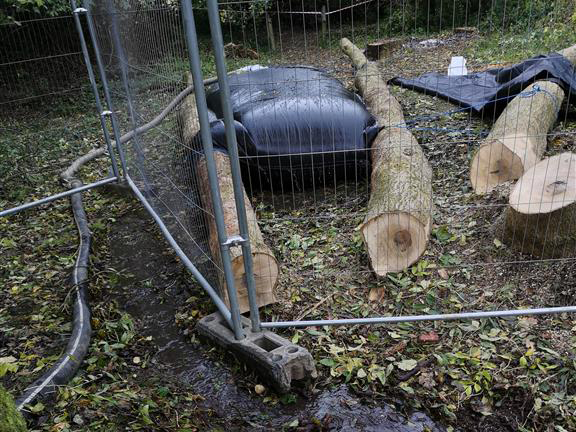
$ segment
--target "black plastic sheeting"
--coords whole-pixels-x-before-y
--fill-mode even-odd
[[[302,187],[314,180],[322,182],[348,175],[358,175],[369,162],[368,148],[378,132],[378,126],[374,117],[369,113],[360,97],[346,89],[342,83],[325,72],[311,67],[294,66],[290,67],[272,67],[229,75],[229,80],[235,130],[244,174],[251,176],[243,183],[266,183],[270,186],[297,184]],[[215,116],[210,123],[215,150],[227,151],[219,87],[215,84],[207,89],[207,105]]]
[[[528,86],[538,80],[549,80],[558,83],[570,96],[570,103],[576,102],[576,78],[573,64],[559,53],[553,53],[549,55],[537,56],[510,67],[492,69],[463,76],[449,76],[438,73],[427,73],[419,77],[412,79],[396,77],[389,81],[390,84],[398,85],[431,95],[440,97],[464,108],[469,108],[477,112],[484,110],[489,111],[501,111],[513,97],[520,93]]]

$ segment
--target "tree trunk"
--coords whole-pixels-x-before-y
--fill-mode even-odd
[[[489,193],[495,186],[508,181],[518,179],[528,169],[538,163],[547,148],[547,134],[554,124],[564,97],[564,91],[558,84],[548,81],[538,81],[525,89],[523,94],[516,96],[507,106],[497,120],[488,136],[481,144],[472,161],[470,168],[470,179],[475,192],[479,194]],[[536,92],[532,95],[525,96],[530,92]]]
[[[509,203],[505,218],[504,241],[525,253],[541,258],[551,258],[572,257],[576,251],[576,154],[570,153],[563,153],[541,161],[526,172],[517,183],[510,194]]]
[[[474,191],[478,194],[487,194],[497,185],[521,177],[526,170],[538,163],[545,151],[547,144],[547,134],[554,124],[564,97],[564,92],[560,86],[550,81],[538,81],[526,89],[523,93],[533,91],[537,85],[542,91],[531,96],[521,95],[516,96],[507,106],[495,123],[490,134],[481,144],[472,161],[470,168],[470,178]],[[558,52],[569,60],[572,64],[576,64],[576,45]]]
[[[244,196],[253,261],[254,275],[258,306],[260,307],[276,302],[274,291],[279,271],[278,264],[272,252],[265,243],[263,236],[259,228],[256,217],[245,191]],[[229,158],[225,153],[215,152],[214,154],[224,215],[224,220],[228,237],[239,235],[239,230]],[[212,256],[217,263],[221,263],[220,246],[212,207],[206,160],[202,156],[197,165],[197,174],[201,199],[204,207],[210,214],[207,218],[209,237],[209,244]],[[242,251],[240,247],[232,247],[230,250],[233,272],[238,295],[239,308],[241,313],[249,311],[249,304]],[[218,271],[221,297],[225,303],[229,305],[224,272]]]
[[[401,106],[391,93],[382,78],[376,64],[370,63],[358,48],[345,38],[340,41],[342,51],[349,56],[357,70],[355,84],[365,101],[382,128],[372,144],[371,160],[372,162],[371,191],[365,219],[360,227],[373,270],[377,275],[382,276],[389,272],[401,271],[417,261],[426,248],[431,228],[432,202],[432,170],[424,154],[417,141],[407,128]]]
[[[279,270],[277,262],[272,252],[266,245],[257,223],[256,217],[245,191],[244,198],[246,210],[253,261],[254,274],[257,297],[259,307],[276,302],[274,291]],[[224,214],[224,218],[228,236],[239,235],[239,231],[229,159],[226,154],[219,152],[214,153]],[[205,157],[196,158],[197,164],[191,168],[195,170],[198,181],[199,192],[203,206],[207,213],[206,219],[208,228],[209,245],[212,257],[219,266],[221,262],[220,247],[215,223],[207,172]],[[179,114],[180,131],[183,144],[188,147],[192,146],[200,129],[198,119],[195,97],[192,92],[182,103]],[[241,314],[250,310],[245,279],[244,262],[240,246],[230,248],[235,284],[237,289],[239,305]],[[218,270],[219,280],[219,293],[224,302],[229,306],[229,301],[223,272]],[[191,83],[191,75],[187,81]]]

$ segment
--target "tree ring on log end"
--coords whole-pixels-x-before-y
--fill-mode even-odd
[[[572,204],[576,201],[576,155],[571,153],[563,153],[544,160],[529,169],[515,186],[512,191],[509,198],[509,204],[515,211],[525,214],[536,214],[549,213]]]
[[[429,228],[423,224],[414,216],[405,212],[390,212],[381,214],[362,224],[361,229],[364,241],[367,246],[368,252],[371,258],[371,264],[375,273],[380,276],[384,276],[388,273],[401,271],[417,261],[426,248]]]
[[[474,157],[471,165],[470,174],[470,180],[474,189],[477,194],[484,194],[488,193],[498,185],[505,182],[517,179],[523,174],[524,166],[522,159],[499,140],[495,140],[482,145]]]

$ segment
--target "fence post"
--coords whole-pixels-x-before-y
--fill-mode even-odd
[[[276,50],[275,40],[273,27],[272,20],[267,10],[266,9],[265,14],[265,18],[267,34],[269,45],[272,51]]]
[[[89,55],[83,30],[79,15],[81,13],[86,13],[88,9],[82,8],[78,8],[75,0],[71,0],[71,5],[73,13],[73,16],[80,41],[81,49],[88,74],[92,92],[94,96],[97,109],[104,137],[108,151],[114,176],[117,177],[117,181],[121,181],[119,176],[117,164],[105,119],[106,113],[103,109],[90,57]]]
[[[322,4],[321,11],[321,24],[322,42],[326,42],[326,30],[327,25],[326,12],[326,6]]]
[[[230,162],[236,208],[237,212],[240,235],[243,240],[241,244],[244,262],[246,283],[249,300],[251,322],[253,331],[260,331],[260,322],[254,276],[252,255],[244,197],[244,187],[242,181],[237,142],[232,109],[230,101],[230,93],[224,53],[224,45],[219,16],[217,0],[208,0],[208,13],[216,66],[221,98],[227,146]]]
[[[207,169],[212,202],[220,247],[223,268],[227,287],[233,326],[236,339],[244,339],[244,334],[240,317],[236,287],[232,269],[228,238],[224,221],[222,205],[215,163],[213,153],[213,146],[209,123],[208,112],[201,68],[201,61],[191,0],[181,0],[182,15],[185,32],[190,64],[196,96],[196,100],[200,129]]]
[[[108,82],[105,68],[101,56],[100,50],[94,25],[90,9],[90,0],[83,0],[83,6],[86,11],[86,18],[95,56],[107,106],[109,110],[101,114],[110,116],[111,123],[116,147],[117,148],[124,176],[127,176],[127,169],[124,150],[120,139],[121,137],[120,131],[114,110]]]

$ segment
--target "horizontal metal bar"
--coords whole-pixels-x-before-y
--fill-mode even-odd
[[[119,177],[110,177],[105,179],[79,187],[62,192],[42,199],[24,204],[19,206],[4,210],[0,211],[0,217],[8,216],[19,212],[28,209],[58,200],[58,199],[66,197],[76,193],[91,189],[110,183],[117,181]]]
[[[474,319],[537,315],[567,313],[576,313],[576,306],[568,306],[564,307],[558,307],[494,311],[470,312],[447,314],[423,315],[363,318],[351,319],[318,320],[296,321],[261,322],[261,328],[268,328],[305,327],[316,326],[328,326],[347,325],[370,324],[392,324],[408,322],[425,321],[469,320]]]
[[[191,272],[197,281],[208,294],[221,314],[230,326],[232,326],[231,313],[214,289],[190,260],[170,233],[163,221],[146,199],[134,183],[128,174],[126,174],[127,181],[130,187],[149,213],[153,218],[159,227],[165,237],[184,264]]]

